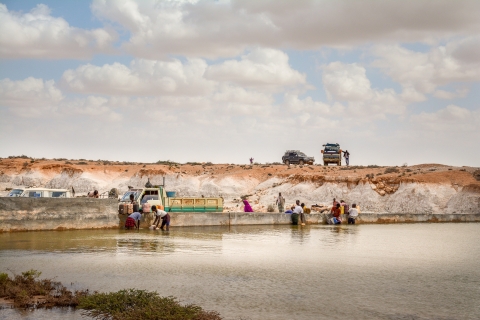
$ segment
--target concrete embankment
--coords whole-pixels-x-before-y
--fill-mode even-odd
[[[51,230],[86,229],[101,228],[118,228],[118,223],[117,200],[109,199],[97,199],[79,198],[63,199],[41,198],[6,198],[4,197],[0,199],[0,231],[18,231]]]
[[[110,199],[98,199],[80,198],[66,199],[32,198],[0,198],[0,232],[17,231],[52,230],[111,228],[122,228],[125,222],[126,215],[119,215],[117,211],[118,201]],[[206,226],[251,225],[287,225],[291,223],[290,215],[278,213],[246,213],[242,212],[218,213],[171,213],[171,227]],[[379,213],[362,213],[357,220],[358,224],[442,222],[480,222],[480,213],[468,214],[401,214]],[[306,214],[307,224],[325,224],[329,214]],[[153,212],[143,215],[141,223],[141,228],[147,228],[154,222]]]

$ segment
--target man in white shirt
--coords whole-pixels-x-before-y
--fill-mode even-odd
[[[355,220],[358,216],[358,211],[356,207],[356,204],[352,204],[352,208],[348,211],[349,216],[348,219],[348,224],[355,224]]]
[[[301,223],[301,225],[305,225],[305,223],[304,212],[299,200],[296,200],[296,205],[294,210],[293,211],[294,213],[299,214]]]

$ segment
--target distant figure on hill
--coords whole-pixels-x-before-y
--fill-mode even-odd
[[[345,160],[347,166],[349,166],[349,155],[350,155],[348,151],[349,150],[345,150],[344,152],[344,156]]]
[[[253,164],[254,158],[251,157],[249,160],[251,165]]]
[[[254,212],[252,208],[247,199],[245,199],[243,200],[244,208],[244,212]]]
[[[276,201],[276,204],[278,205],[279,213],[284,212],[284,209],[285,199],[280,192],[279,195]]]

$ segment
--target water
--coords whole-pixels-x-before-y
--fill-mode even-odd
[[[42,277],[54,277],[68,286],[103,291],[114,291],[126,288],[155,290],[164,296],[174,295],[183,303],[194,303],[208,310],[216,310],[226,319],[480,319],[480,273],[480,224],[411,224],[332,226],[269,226],[174,228],[169,232],[150,231],[98,230],[34,232],[0,234],[0,271],[13,270],[18,273],[32,268],[42,271]],[[79,312],[51,310],[20,313],[14,310],[2,310],[0,318],[15,319],[82,319]]]

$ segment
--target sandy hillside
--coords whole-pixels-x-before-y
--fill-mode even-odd
[[[200,163],[177,164],[173,163],[156,164],[56,159],[5,158],[0,160],[0,195],[6,195],[8,189],[20,186],[43,186],[51,188],[75,188],[77,196],[94,189],[104,192],[116,187],[122,194],[130,186],[137,187],[144,186],[148,178],[154,184],[161,184],[165,176],[167,191],[177,191],[177,196],[220,196],[225,198],[225,211],[241,211],[240,196],[247,196],[256,211],[266,212],[268,205],[275,202],[275,198],[281,191],[287,201],[287,206],[298,199],[310,206],[314,204],[330,204],[333,197],[344,200],[348,203],[356,202],[361,205],[362,211],[402,213],[480,213],[480,169],[470,167],[455,167],[437,164],[426,164],[402,167],[355,166],[345,167],[311,165],[305,166],[273,164],[243,165]]]

